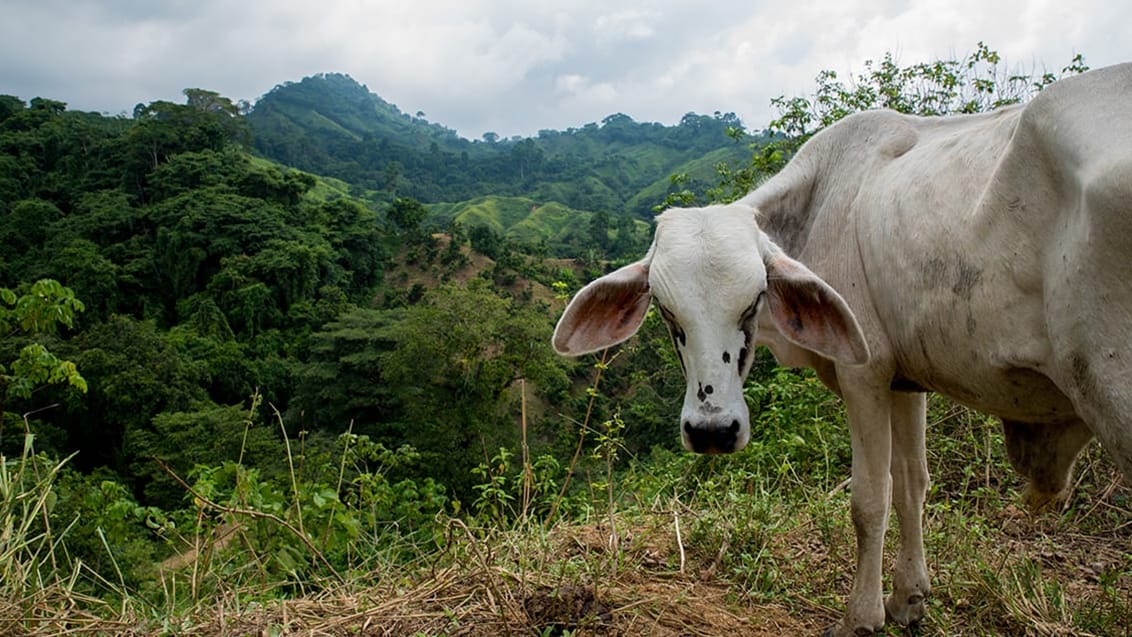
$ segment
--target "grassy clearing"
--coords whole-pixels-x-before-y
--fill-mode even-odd
[[[295,479],[288,493],[275,494],[236,470],[229,490],[219,478],[185,483],[198,507],[195,520],[181,519],[168,559],[159,564],[131,564],[104,539],[108,559],[97,569],[68,554],[67,541],[82,519],[60,526],[50,516],[60,464],[35,456],[29,442],[21,458],[5,459],[0,479],[0,634],[267,635],[760,635],[815,634],[838,616],[850,587],[855,542],[848,514],[847,442],[838,406],[808,376],[782,371],[748,391],[760,427],[749,450],[733,457],[705,458],[657,450],[648,458],[622,458],[617,442],[622,422],[593,424],[590,451],[576,467],[567,497],[558,498],[566,475],[538,458],[502,454],[482,468],[481,498],[459,514],[449,508],[425,516],[402,486],[367,500],[347,495],[356,482],[325,489]],[[1127,635],[1132,624],[1132,493],[1095,444],[1080,459],[1073,494],[1061,509],[1035,516],[1016,508],[1018,483],[1004,460],[999,428],[991,419],[933,400],[929,458],[934,479],[926,513],[927,551],[935,589],[922,635]],[[365,518],[354,509],[392,501],[397,515]],[[364,443],[355,439],[336,468],[340,476]]]

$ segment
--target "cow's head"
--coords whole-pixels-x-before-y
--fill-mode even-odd
[[[743,449],[750,437],[748,410],[741,389],[752,363],[758,328],[778,330],[787,340],[839,363],[853,365],[867,362],[869,354],[865,339],[849,307],[837,292],[802,264],[786,256],[757,226],[753,209],[739,204],[698,209],[671,209],[659,217],[653,244],[645,258],[591,282],[575,295],[556,327],[552,343],[557,353],[574,356],[597,351],[628,339],[640,328],[651,300],[667,324],[686,376],[687,386],[680,422],[684,447],[698,453],[727,453]]]

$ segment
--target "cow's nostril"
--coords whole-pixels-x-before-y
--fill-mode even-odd
[[[734,434],[738,433],[740,428],[740,424],[737,419],[733,420],[729,428],[731,433]]]
[[[684,424],[684,431],[689,434],[693,433],[692,432],[692,425],[690,421],[685,421]]]

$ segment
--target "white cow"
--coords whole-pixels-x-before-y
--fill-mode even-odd
[[[638,330],[651,299],[667,322],[686,372],[687,389],[680,421],[684,445],[695,452],[730,452],[743,448],[749,437],[748,412],[741,391],[755,343],[767,344],[781,364],[811,367],[846,404],[853,451],[851,512],[858,539],[857,569],[846,613],[829,635],[872,634],[889,618],[907,626],[921,620],[930,585],[922,547],[922,509],[929,480],[925,456],[925,389],[1002,418],[1010,460],[1028,482],[1026,498],[1037,506],[1061,497],[1078,451],[1095,435],[1125,475],[1132,478],[1132,63],[1067,78],[1047,88],[1028,104],[976,115],[932,119],[872,111],[849,117],[813,137],[782,172],[735,204],[695,210],[669,210],[659,218],[653,245],[644,259],[592,282],[573,298],[556,328],[553,345],[562,354],[578,355],[622,342]],[[901,538],[890,597],[882,599],[882,551],[889,506],[897,511]]]

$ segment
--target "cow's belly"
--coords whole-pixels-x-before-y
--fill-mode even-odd
[[[968,369],[968,373],[958,376],[930,372],[912,375],[920,378],[907,378],[909,382],[948,397],[965,406],[1012,421],[1031,423],[1061,423],[1076,419],[1074,407],[1068,397],[1046,376],[1034,370],[1020,368],[988,369]]]
[[[931,290],[921,288],[919,301],[914,307],[908,301],[913,295],[892,295],[886,330],[892,339],[896,367],[898,375],[974,409],[1019,422],[1044,423],[1064,422],[1075,418],[1075,410],[1070,400],[1050,377],[1052,355],[1041,296],[1006,281],[1006,277],[985,266],[967,291],[959,283]]]
[[[862,200],[873,210],[885,210],[885,215],[861,213],[866,220],[857,238],[870,294],[869,301],[891,348],[897,379],[940,393],[974,409],[1019,422],[1062,422],[1076,418],[1072,403],[1051,378],[1052,353],[1043,298],[1045,288],[1040,260],[1045,239],[1034,225],[1016,222],[1020,212],[1005,205],[984,214],[960,207],[943,214],[926,215],[917,201],[949,200],[944,194],[932,192],[916,197],[914,191],[885,207],[883,193]],[[948,194],[960,200],[978,201],[973,191]],[[975,176],[967,174],[968,190],[979,184]]]

